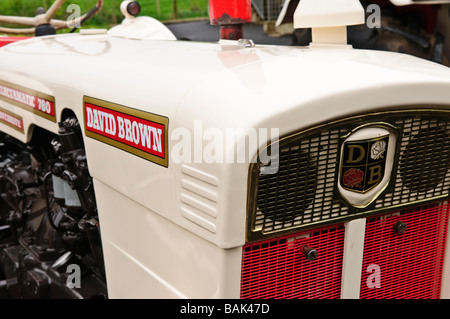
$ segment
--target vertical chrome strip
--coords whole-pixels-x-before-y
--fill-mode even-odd
[[[360,288],[361,280],[364,245],[366,222],[366,218],[361,218],[346,223],[345,226],[344,251],[343,258],[342,281],[341,286],[341,299],[359,299],[360,295]]]

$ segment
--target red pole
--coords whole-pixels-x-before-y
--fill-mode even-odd
[[[212,25],[220,25],[220,38],[222,39],[237,40],[243,38],[243,24],[251,22],[251,0],[209,0],[209,7],[210,21]]]

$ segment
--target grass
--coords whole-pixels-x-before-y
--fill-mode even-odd
[[[203,18],[208,18],[208,0],[176,0],[177,4],[176,15],[174,9],[174,0],[139,0],[141,7],[141,16],[151,16],[163,22],[176,19]],[[26,16],[31,17],[35,15],[37,7],[44,7],[44,9],[48,9],[54,0],[0,0],[0,15],[7,15]],[[101,11],[94,17],[85,23],[84,27],[96,27],[109,28],[119,23],[123,20],[123,16],[120,11],[120,4],[123,0],[104,0],[104,5]],[[95,4],[97,0],[67,0],[54,18],[66,20],[72,12],[66,13],[67,6],[71,4],[76,4],[80,6],[82,14],[90,10]]]

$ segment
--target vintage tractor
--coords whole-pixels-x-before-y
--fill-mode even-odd
[[[292,15],[295,29],[311,29],[311,41],[305,46],[260,45],[240,34],[239,18],[226,9],[215,11],[224,36],[214,43],[177,40],[163,25],[149,18],[134,18],[127,0],[122,6],[128,15],[123,23],[109,30],[81,29],[79,33],[39,36],[3,46],[0,52],[0,287],[4,296],[19,298],[382,298],[450,298],[449,213],[450,209],[450,69],[444,65],[407,54],[379,50],[355,49],[348,42],[348,26],[366,24],[366,12],[358,0],[301,0]],[[52,10],[46,12],[47,30],[63,25],[48,19]],[[144,32],[140,24],[155,27]],[[44,17],[22,20],[31,23]],[[234,22],[231,28],[224,21]]]

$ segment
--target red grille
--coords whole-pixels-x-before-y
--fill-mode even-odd
[[[344,233],[344,226],[324,228],[310,232],[305,232],[270,240],[244,245],[243,252],[241,287],[241,298],[261,299],[268,298],[279,298],[288,299],[292,298],[325,299],[334,299],[340,297]],[[318,258],[312,261],[308,260],[302,251],[305,246],[316,249],[318,253]]]
[[[366,299],[374,298],[381,299],[416,299],[439,298],[440,294],[442,272],[448,220],[450,206],[446,203],[404,211],[400,213],[380,216],[367,220],[363,266],[360,297]],[[406,232],[400,234],[393,229],[396,222],[404,222],[407,226]],[[379,269],[378,273],[368,272],[368,268],[373,270],[373,265]],[[379,274],[379,281],[375,281],[378,274]]]

